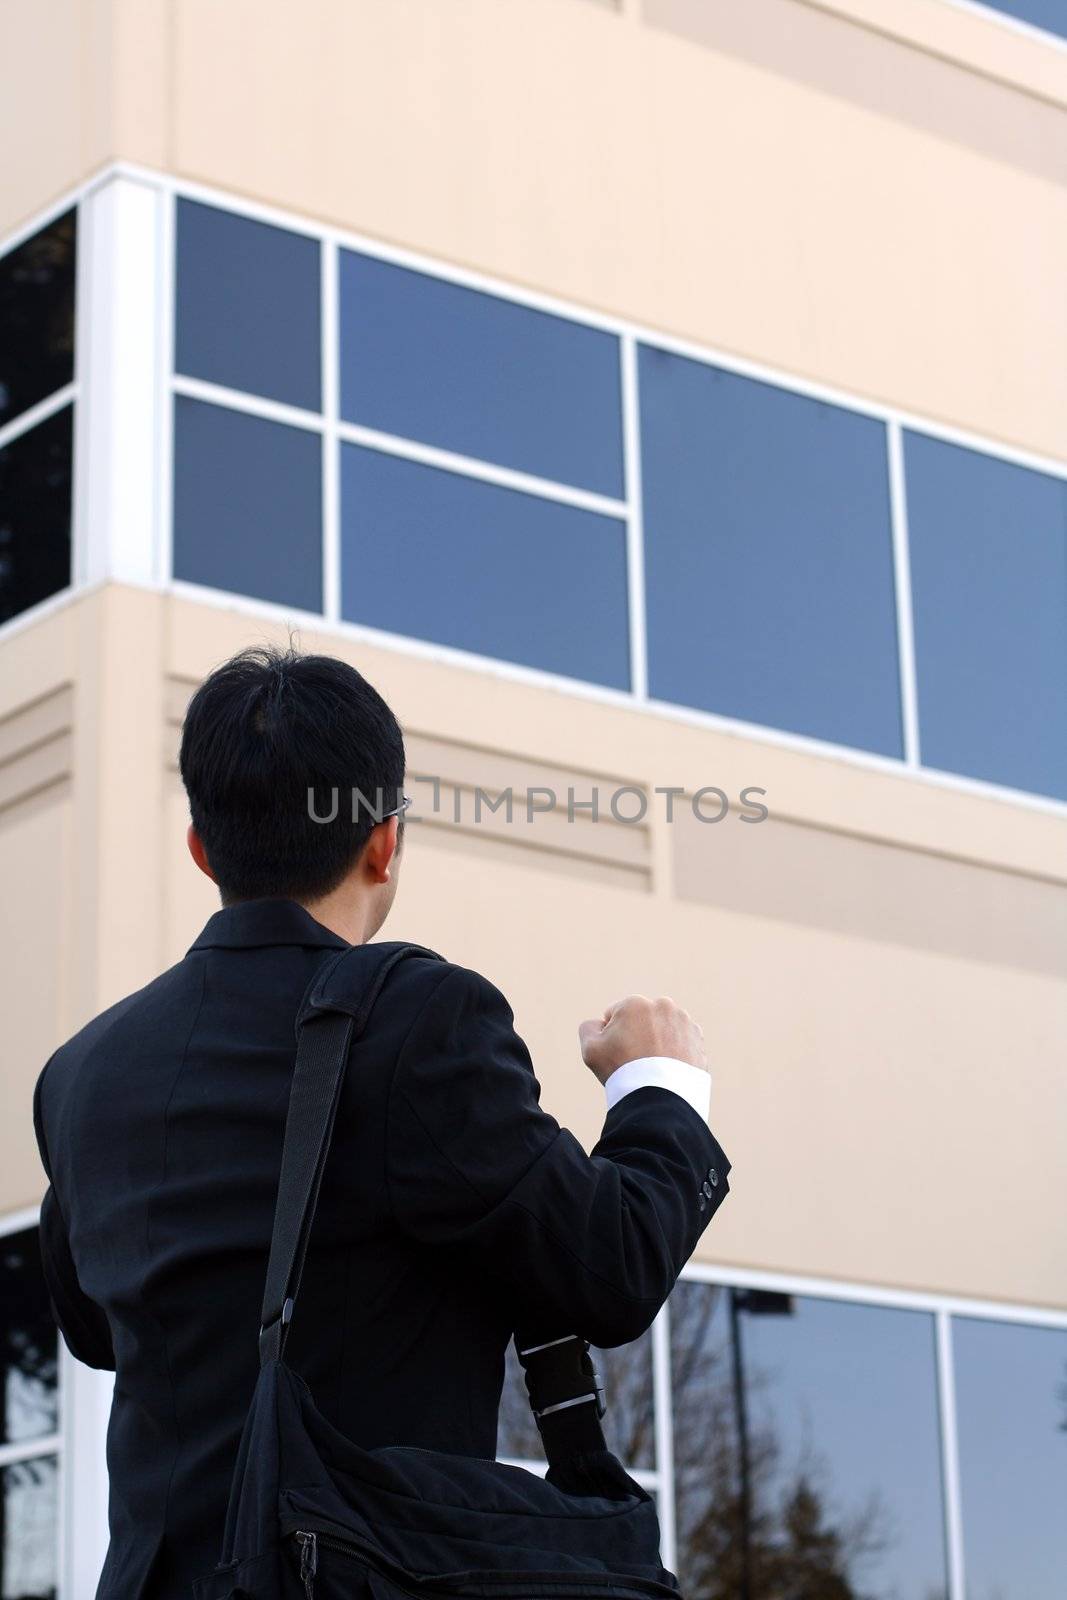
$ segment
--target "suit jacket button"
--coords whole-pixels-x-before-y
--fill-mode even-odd
[[[713,1186],[718,1184],[718,1175],[716,1169],[713,1167],[709,1167],[707,1176]]]
[[[710,1182],[705,1181],[702,1186],[702,1194],[710,1200],[713,1191]]]
[[[707,1202],[702,1192],[698,1196],[698,1204],[700,1212],[706,1209]]]

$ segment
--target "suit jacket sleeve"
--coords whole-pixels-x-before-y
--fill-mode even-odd
[[[90,1366],[108,1370],[116,1369],[109,1322],[103,1309],[85,1294],[79,1283],[71,1252],[67,1228],[52,1180],[52,1171],[45,1139],[42,1103],[43,1071],[34,1090],[33,1109],[34,1127],[42,1163],[50,1182],[41,1206],[39,1226],[39,1239],[43,1272],[55,1320],[73,1356]]]
[[[627,1343],[648,1329],[729,1187],[730,1162],[698,1112],[680,1096],[661,1086],[636,1088],[608,1111],[600,1139],[591,1154],[539,1104],[540,1087],[526,1046],[514,1029],[512,1009],[496,986],[469,969],[453,966],[426,999],[398,1056],[389,1096],[386,1166],[388,1192],[395,1223],[410,1238],[456,1251],[506,1295],[513,1326],[568,1328],[604,1348]]]

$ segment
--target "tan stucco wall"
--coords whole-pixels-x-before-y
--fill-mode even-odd
[[[0,182],[0,234],[110,159],[123,158],[261,199],[855,392],[1059,457],[1067,456],[1067,200],[1067,53],[935,0],[629,0],[620,10],[575,0],[365,0],[79,0],[42,0],[36,7],[5,6],[0,64],[0,137],[19,154]]]
[[[478,829],[412,823],[390,937],[415,939],[486,972],[508,995],[544,1086],[542,1103],[591,1146],[601,1125],[602,1093],[577,1057],[576,1023],[628,990],[674,993],[703,1021],[714,1066],[713,1125],[735,1164],[733,1193],[699,1248],[706,1260],[1042,1305],[1067,1307],[1067,1255],[1053,1200],[1067,1147],[1067,820],[1058,815],[510,680],[505,675],[305,629],[301,642],[346,656],[382,689],[402,717],[412,748],[446,755],[457,782],[541,781],[547,771],[573,775],[576,787],[610,777],[645,784],[766,788],[771,823],[671,824],[655,803],[639,848],[608,841],[609,862],[570,855],[580,823],[507,841]],[[10,1038],[0,1143],[0,1211],[33,1202],[41,1188],[28,1137],[29,1091],[46,1052],[80,1022],[180,956],[215,907],[213,891],[184,854],[185,801],[173,766],[179,719],[191,685],[235,648],[284,631],[238,610],[114,586],[71,602],[0,642],[0,737],[21,725],[37,789],[0,814],[0,861],[18,958],[0,967],[0,997]],[[50,737],[35,706],[57,704],[71,686],[68,744],[56,712]],[[10,736],[0,779],[16,771]]]

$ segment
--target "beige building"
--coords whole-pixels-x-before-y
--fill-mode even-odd
[[[649,1336],[604,1358],[613,1444],[658,1497],[665,1558],[694,1600],[798,1594],[934,1600],[1053,1600],[1067,1571],[1067,1237],[1061,1211],[1067,1129],[1067,28],[1056,0],[421,0],[39,0],[0,14],[0,874],[7,916],[0,993],[8,1026],[0,1147],[5,1385],[0,1463],[3,1600],[91,1597],[105,1541],[107,1382],[56,1354],[37,1275],[33,1221],[44,1186],[30,1126],[31,1087],[51,1051],[90,1017],[180,957],[216,905],[186,854],[176,744],[186,698],[210,667],[245,643],[286,636],[349,659],[385,693],[405,725],[413,806],[401,890],[388,930],[483,971],[508,994],[552,1112],[593,1148],[604,1104],[576,1049],[576,1023],[629,990],[673,993],[703,1022],[713,1067],[712,1124],[733,1162],[732,1192]],[[500,1455],[536,1464],[537,1439],[513,1384],[502,1415]]]

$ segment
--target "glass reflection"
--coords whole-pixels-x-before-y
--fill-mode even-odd
[[[909,538],[921,744],[924,765],[1067,799],[1067,699],[1063,692],[1067,657],[1067,484],[1056,477],[909,431],[905,437]]]
[[[320,407],[320,248],[318,240],[185,198],[178,200],[176,222],[175,368],[178,373],[313,410]]]
[[[953,1343],[966,1577],[969,1600],[1063,1600],[1067,1577],[1067,1331],[971,1318],[953,1318]]]
[[[341,404],[344,419],[545,478],[618,497],[624,494],[619,342],[615,336],[562,317],[345,250],[340,260]]]
[[[0,427],[73,380],[76,223],[73,209],[0,259]]]
[[[633,1343],[608,1350],[591,1347],[591,1353],[605,1386],[607,1409],[602,1424],[608,1448],[629,1468],[654,1468],[655,1460],[652,1352],[650,1332]],[[529,1404],[524,1375],[512,1341],[507,1350],[505,1379],[499,1416],[497,1455],[538,1461],[544,1457],[540,1435]]]
[[[903,754],[886,431],[879,421],[653,347],[639,347],[640,407],[650,694],[655,698],[892,756]]]
[[[175,401],[173,574],[174,578],[310,611],[322,609],[322,550],[321,441],[317,433],[179,396]]]
[[[72,462],[72,407],[68,407],[27,431],[0,451],[0,623],[66,587],[70,581],[71,466]]]
[[[0,1358],[3,1364],[3,1384],[0,1390],[0,1442],[6,1444],[38,1438],[57,1430],[57,1334],[42,1273],[36,1229],[29,1229],[0,1237]]]
[[[628,688],[630,678],[625,524],[614,518],[345,443],[341,455],[342,617],[350,621],[617,688]]]
[[[8,1465],[0,1475],[0,1594],[4,1600],[55,1600],[57,1578],[58,1468],[55,1457],[39,1457]]]
[[[670,1301],[679,1579],[687,1600],[942,1600],[946,1591],[933,1319],[928,1314],[683,1281]]]

